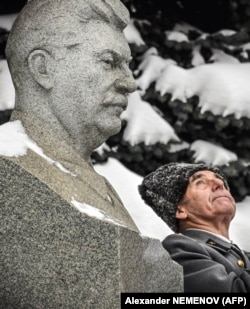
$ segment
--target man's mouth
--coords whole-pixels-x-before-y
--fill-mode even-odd
[[[232,201],[232,200],[230,196],[226,194],[222,194],[224,195],[219,195],[214,197],[213,200],[213,201],[217,199],[224,198],[230,201],[231,203]]]

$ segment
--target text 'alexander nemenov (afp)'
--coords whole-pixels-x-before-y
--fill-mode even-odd
[[[244,293],[222,294],[221,293],[212,295],[208,294],[190,294],[176,293],[172,294],[166,293],[121,293],[121,309],[126,308],[132,305],[135,306],[153,305],[160,306],[164,306],[165,308],[169,305],[213,305],[213,307],[219,307],[217,308],[232,306],[237,306],[237,308],[244,307],[248,307],[250,302],[250,296]]]

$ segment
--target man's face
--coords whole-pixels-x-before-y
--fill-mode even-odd
[[[229,191],[225,188],[223,180],[220,176],[210,171],[198,171],[190,177],[188,186],[185,194],[182,200],[182,203],[184,206],[188,216],[193,222],[207,222],[212,221],[223,220],[223,218],[229,218],[231,221],[235,215],[236,207],[235,201]]]
[[[94,147],[98,146],[110,136],[119,132],[121,128],[121,124],[120,115],[127,106],[127,94],[136,90],[136,85],[129,68],[129,64],[131,57],[129,46],[123,34],[104,23],[94,21],[84,25],[84,29],[79,38],[80,44],[77,44],[68,50],[65,57],[57,62],[54,77],[54,83],[51,93],[51,108],[58,119],[73,139],[79,144],[80,148],[90,144],[98,143]]]

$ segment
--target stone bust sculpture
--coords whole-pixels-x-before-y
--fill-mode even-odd
[[[121,292],[179,292],[183,290],[182,269],[169,256],[158,240],[142,237],[116,192],[105,178],[96,173],[91,163],[91,153],[110,136],[116,134],[121,128],[120,115],[127,105],[128,94],[137,88],[129,67],[130,49],[122,31],[129,21],[128,11],[119,0],[30,0],[17,17],[7,41],[6,56],[16,93],[15,108],[10,121],[0,126],[0,141],[9,147],[0,146],[0,220],[1,224],[0,241],[1,245],[0,266],[0,308],[119,308]]]
[[[129,64],[131,56],[128,44],[122,31],[129,21],[128,11],[120,1],[81,1],[77,0],[65,1],[53,0],[49,1],[31,0],[18,17],[9,36],[6,51],[6,55],[16,92],[15,110],[12,115],[11,121],[20,120],[26,134],[31,141],[31,146],[27,147],[25,154],[12,159],[45,183],[49,184],[52,188],[70,202],[86,203],[104,211],[114,219],[126,224],[134,225],[110,184],[102,177],[96,174],[91,165],[91,153],[109,137],[119,132],[121,125],[120,115],[127,105],[127,95],[136,89],[136,85],[129,68]],[[47,171],[52,170],[53,178]]]

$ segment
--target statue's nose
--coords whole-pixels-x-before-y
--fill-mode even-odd
[[[123,93],[130,93],[134,92],[137,88],[137,86],[136,82],[133,77],[131,72],[130,77],[126,77],[118,79],[115,81],[115,85],[116,89]]]

